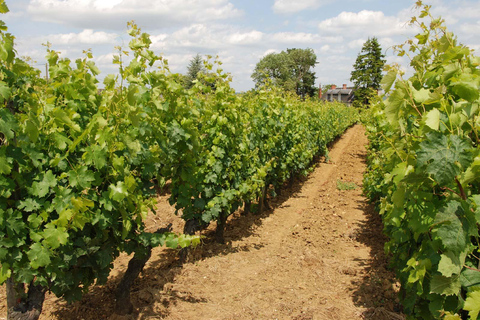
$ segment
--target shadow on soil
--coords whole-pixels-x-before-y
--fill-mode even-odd
[[[358,208],[365,212],[366,220],[359,222],[358,231],[355,235],[356,240],[364,244],[370,248],[370,259],[366,261],[361,261],[365,269],[365,273],[362,279],[352,284],[355,289],[353,293],[353,297],[355,305],[368,308],[363,314],[364,319],[381,320],[404,319],[401,315],[402,308],[397,297],[399,286],[394,273],[389,267],[388,259],[384,251],[384,245],[387,240],[383,233],[383,225],[381,217],[375,210],[373,204],[364,201],[359,203]]]
[[[141,275],[135,282],[131,290],[131,300],[135,308],[134,314],[124,316],[118,316],[114,314],[115,297],[115,290],[123,275],[124,270],[118,275],[109,278],[107,284],[100,286],[92,286],[80,301],[68,304],[61,299],[55,300],[56,310],[51,312],[57,319],[68,320],[98,320],[103,319],[116,320],[159,319],[168,316],[170,306],[178,301],[187,301],[193,304],[207,302],[206,300],[190,292],[183,292],[176,290],[173,284],[176,277],[181,273],[183,269],[179,259],[177,250],[167,249],[162,249],[160,254],[152,255]],[[255,235],[255,229],[262,225],[262,221],[273,213],[276,208],[280,207],[290,198],[298,196],[304,184],[308,181],[308,177],[301,177],[284,186],[278,195],[268,202],[270,208],[259,214],[251,213],[244,215],[242,209],[230,216],[227,222],[225,233],[225,244],[215,243],[215,223],[202,233],[204,237],[202,244],[188,253],[187,263],[193,263],[211,257],[243,251],[258,250],[264,246],[260,244],[253,244],[242,246],[232,246],[233,242]],[[313,164],[315,166],[320,160]]]
[[[55,300],[56,310],[51,312],[57,319],[68,320],[127,320],[160,319],[169,315],[169,307],[179,301],[187,301],[193,304],[207,302],[204,298],[194,296],[196,293],[177,291],[174,286],[174,280],[181,273],[183,269],[179,259],[177,250],[163,249],[160,254],[153,256],[147,264],[141,275],[135,282],[131,290],[131,300],[135,308],[134,314],[124,316],[118,316],[114,314],[115,297],[115,290],[123,275],[124,269],[120,274],[110,277],[106,285],[91,287],[80,301],[68,304],[62,299]],[[246,237],[254,236],[256,227],[261,226],[264,219],[270,216],[276,208],[282,207],[289,198],[298,197],[304,184],[308,182],[308,177],[298,177],[283,186],[277,196],[268,202],[270,208],[259,214],[251,213],[246,215],[240,210],[231,215],[227,222],[225,233],[225,244],[215,243],[215,235],[214,224],[201,234],[205,236],[201,245],[189,251],[187,263],[192,263],[211,257],[243,251],[258,250],[264,246],[260,244],[253,244],[240,247],[231,244]],[[169,184],[157,191],[159,195],[165,195],[169,193]],[[312,163],[312,168],[323,162],[324,158],[316,158]],[[328,144],[329,148],[337,142],[338,138]],[[178,233],[182,230],[173,230]]]

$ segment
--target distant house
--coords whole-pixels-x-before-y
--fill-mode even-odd
[[[350,106],[353,101],[354,97],[354,87],[349,87],[345,84],[344,83],[342,88],[337,88],[337,86],[336,85],[332,85],[332,87],[323,94],[322,93],[321,99],[328,101],[338,101],[346,104]]]

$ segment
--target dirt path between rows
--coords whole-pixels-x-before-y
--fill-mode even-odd
[[[82,319],[86,320],[101,319],[219,319],[294,319],[298,320],[321,319],[401,319],[397,297],[398,285],[389,269],[383,250],[382,222],[362,195],[361,189],[367,142],[362,125],[356,125],[348,130],[330,149],[328,163],[320,162],[309,176],[286,188],[270,202],[272,209],[260,215],[241,216],[240,211],[229,218],[226,233],[226,244],[220,245],[213,241],[213,225],[205,234],[204,243],[189,253],[188,262],[180,267],[178,263],[177,254],[174,250],[159,248],[155,250],[150,261],[132,289],[132,300],[136,308],[135,316],[122,317],[113,315],[113,291],[128,262],[128,256],[119,257],[109,282],[105,285],[92,288],[82,301],[69,305],[51,295],[47,297],[42,319]],[[157,215],[149,221],[149,228],[154,229],[172,222],[176,231],[182,231],[183,221],[175,217],[165,195],[161,197]],[[5,305],[0,303],[0,320],[5,318]],[[0,293],[0,300],[4,300],[5,292],[3,287]]]

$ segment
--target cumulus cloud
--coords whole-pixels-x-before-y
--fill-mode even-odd
[[[53,34],[44,37],[49,41],[54,44],[62,45],[67,44],[112,44],[116,43],[118,35],[114,33],[108,33],[100,31],[95,32],[91,29],[86,29],[79,33],[57,34]]]
[[[189,49],[193,52],[201,52],[210,53],[228,48],[237,47],[262,45],[265,39],[265,34],[257,30],[246,30],[228,25],[214,24],[195,24],[181,28],[169,34],[160,34],[152,36],[152,47],[161,50]]]
[[[248,45],[257,44],[261,41],[263,37],[263,33],[255,30],[256,31],[244,32],[237,32],[232,34],[228,36],[228,41],[230,44],[239,45]]]
[[[289,13],[294,13],[302,11],[308,9],[315,9],[323,5],[333,2],[332,0],[299,0],[295,1],[287,0],[275,0],[273,7],[274,12],[282,14]]]
[[[124,29],[127,21],[133,20],[137,21],[144,27],[159,29],[183,24],[230,19],[241,16],[242,12],[234,7],[228,0],[147,0],[140,1],[134,0],[31,0],[27,10],[30,15],[38,21],[58,23],[83,28]]]
[[[318,34],[299,32],[279,32],[271,35],[270,40],[277,43],[286,44],[294,44],[313,45],[321,43],[339,43],[343,41],[343,37],[331,36],[324,37]]]
[[[407,34],[411,34],[411,29],[407,27],[405,21],[393,16],[386,16],[382,11],[375,11],[363,10],[357,13],[353,12],[342,12],[337,16],[320,22],[318,26],[320,31],[331,34],[348,34],[351,36],[357,35],[368,36],[389,36]]]

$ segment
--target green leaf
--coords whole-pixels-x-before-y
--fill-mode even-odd
[[[37,210],[41,207],[41,205],[36,199],[32,198],[28,198],[24,200],[19,202],[18,210],[19,209],[23,209],[23,211],[27,212],[31,212]]]
[[[38,121],[36,121],[28,120],[26,124],[25,131],[30,139],[35,143],[37,142],[39,135],[39,125]]]
[[[12,168],[11,164],[13,159],[9,157],[6,156],[6,150],[7,149],[3,148],[1,149],[0,150],[0,174],[4,174],[6,175],[10,174]]]
[[[471,145],[460,136],[452,135],[447,136],[437,132],[432,132],[427,135],[426,139],[420,145],[420,149],[417,153],[417,165],[420,167],[425,167],[425,171],[436,181],[443,186],[453,183],[456,176],[469,166],[472,161],[472,156],[470,151]]]
[[[32,194],[39,197],[43,197],[47,195],[49,193],[50,189],[51,188],[55,187],[57,185],[57,181],[51,170],[50,170],[43,174],[41,175],[42,179],[40,182],[33,182],[32,187]]]
[[[6,4],[4,0],[0,0],[0,13],[3,14],[8,13],[9,11],[9,9]]]
[[[33,269],[37,269],[41,267],[44,267],[50,264],[51,260],[50,259],[50,253],[48,249],[47,249],[39,243],[38,242],[31,245],[29,252],[28,250],[27,255],[30,261],[30,264]]]
[[[11,271],[10,266],[8,263],[4,262],[0,264],[0,285],[4,283],[7,279],[9,279],[11,275]]]
[[[460,97],[468,101],[473,102],[479,98],[479,81],[478,76],[462,73],[460,77],[451,83],[454,92]]]
[[[436,108],[431,110],[425,114],[424,115],[425,120],[425,124],[432,129],[436,131],[438,131],[440,123],[440,111]]]
[[[381,83],[380,83],[382,88],[385,92],[389,92],[392,86],[395,81],[397,76],[397,72],[393,70],[391,70],[383,77]]]
[[[72,187],[76,187],[79,186],[79,187],[84,189],[92,187],[91,186],[91,182],[95,181],[94,172],[89,170],[87,166],[83,166],[76,170],[70,170],[68,173],[69,182]]]
[[[101,73],[99,69],[95,64],[93,61],[87,61],[87,63],[86,63],[89,68],[94,76],[96,76],[100,74]]]
[[[394,90],[385,102],[386,107],[384,111],[386,117],[392,124],[396,126],[399,119],[399,116],[401,111],[405,105],[405,90],[399,87]]]
[[[91,164],[93,163],[95,165],[96,169],[100,169],[104,168],[107,164],[107,149],[98,145],[93,145],[95,146],[88,147],[86,152],[84,153],[83,157],[85,158],[86,164],[90,165]]]
[[[463,287],[468,287],[480,285],[480,272],[467,268],[465,268],[462,272],[460,277],[461,283]]]
[[[444,295],[454,295],[458,294],[461,288],[461,284],[458,276],[450,277],[445,277],[440,275],[436,275],[432,277],[430,285],[430,292],[439,294]]]
[[[188,237],[184,235],[180,235],[178,238],[178,245],[182,248],[183,248],[187,247],[191,245],[191,239]]]
[[[14,116],[5,108],[1,108],[0,111],[0,133],[3,133],[7,139],[13,139],[14,137],[14,133],[19,130],[18,129],[18,124]]]
[[[64,227],[56,227],[56,226],[52,224],[48,224],[44,230],[43,233],[43,237],[45,238],[44,245],[46,245],[53,249],[57,249],[58,248],[62,245],[66,244],[68,240],[68,233]]]
[[[444,320],[462,320],[462,318],[457,314],[452,314],[449,312],[448,311],[443,319]]]
[[[10,98],[11,94],[11,90],[10,89],[6,84],[5,82],[1,81],[0,82],[0,102],[2,102]]]
[[[178,243],[178,236],[172,233],[168,233],[165,240],[165,246],[169,248],[176,249],[177,249],[179,244]]]
[[[455,274],[460,274],[461,271],[465,260],[466,255],[464,253],[460,256],[452,252],[449,251],[441,255],[441,258],[438,267],[438,271],[443,274],[442,275],[446,277],[450,277]]]
[[[128,194],[127,188],[124,183],[123,181],[118,181],[115,185],[111,184],[109,187],[109,198],[115,201],[121,202]]]
[[[113,88],[115,86],[116,80],[116,76],[112,74],[108,74],[104,79],[104,83],[106,88]]]
[[[471,319],[477,319],[480,312],[480,289],[476,289],[478,290],[472,291],[467,293],[467,298],[465,301],[464,309],[468,311],[469,311],[470,320]]]
[[[450,201],[446,206],[440,209],[435,220],[435,225],[438,225],[434,230],[446,250],[458,255],[467,249],[468,238],[463,228],[463,226],[458,216],[465,214],[459,202],[455,201]]]
[[[421,104],[425,103],[429,98],[430,96],[430,91],[426,89],[422,88],[419,90],[414,89],[416,88],[411,87],[412,92],[414,100],[418,103]]]

